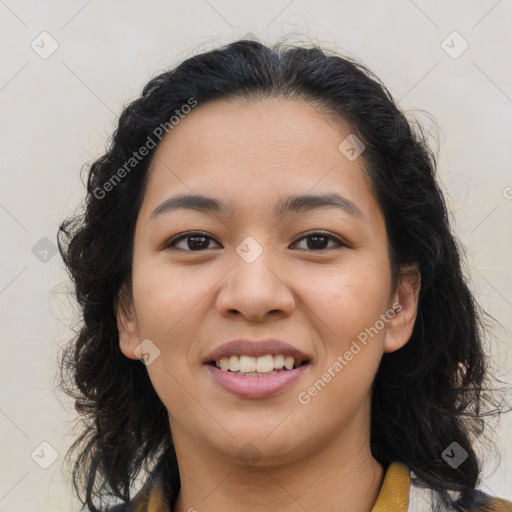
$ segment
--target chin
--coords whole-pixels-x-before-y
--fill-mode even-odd
[[[276,428],[277,422],[272,429],[266,429],[257,428],[253,425],[246,425],[228,430],[232,436],[227,435],[220,439],[212,439],[206,440],[219,452],[230,458],[238,460],[240,464],[251,466],[276,466],[293,461],[302,457],[306,447],[306,439],[298,438],[296,429]]]

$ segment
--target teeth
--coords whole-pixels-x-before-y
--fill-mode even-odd
[[[234,355],[232,355],[229,359],[229,366],[228,368],[232,371],[239,371],[239,362],[240,358],[238,356]]]
[[[282,355],[278,355],[274,356],[274,367],[277,369],[282,369],[284,366],[285,357]]]
[[[259,372],[269,372],[273,370],[274,368],[274,359],[272,355],[267,355],[262,357],[258,357],[256,360],[256,371]]]
[[[222,358],[215,363],[221,370],[235,372],[241,372],[245,374],[260,373],[268,373],[285,368],[288,370],[294,369],[295,361],[292,356],[285,356],[280,354],[276,355],[267,354],[269,355],[257,357],[243,355],[241,356],[233,355],[228,358]]]
[[[255,357],[247,356],[246,357],[245,355],[240,357],[239,362],[239,371],[244,372],[242,373],[255,372],[257,369],[257,362]]]
[[[293,369],[294,363],[294,358],[290,356],[286,356],[284,360],[284,364],[285,368],[289,370]]]

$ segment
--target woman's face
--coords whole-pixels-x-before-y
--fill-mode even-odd
[[[291,461],[338,440],[359,437],[368,426],[372,382],[384,352],[392,352],[405,344],[410,337],[416,313],[415,295],[404,285],[392,286],[385,223],[379,206],[372,194],[363,168],[364,151],[359,159],[347,146],[350,129],[329,121],[326,116],[301,100],[249,100],[233,102],[219,101],[199,106],[177,124],[158,146],[150,167],[148,182],[135,230],[131,300],[123,300],[117,310],[121,349],[126,356],[135,359],[146,353],[148,373],[155,389],[168,411],[176,447],[190,439],[216,454],[237,460],[262,457],[270,464]],[[245,338],[246,342],[225,346],[223,369],[216,368],[214,352],[227,343]],[[185,201],[173,206],[168,200],[190,195],[206,196],[210,199],[192,204]],[[306,363],[292,370],[278,367],[295,354],[293,364]],[[256,369],[259,376],[234,374],[238,363],[248,372]],[[280,340],[288,346],[273,342],[258,344],[270,340]]]

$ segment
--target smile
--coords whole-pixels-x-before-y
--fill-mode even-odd
[[[217,384],[230,393],[245,398],[264,398],[274,396],[283,391],[297,381],[310,367],[310,361],[296,362],[291,356],[274,355],[270,354],[262,357],[240,356],[233,355],[229,359],[225,358],[206,365],[207,371]]]
[[[294,357],[280,354],[273,355],[268,354],[260,357],[255,357],[244,355],[234,355],[220,359],[215,362],[216,367],[224,371],[229,371],[244,376],[258,376],[275,374],[281,371],[292,370],[307,362],[294,359]]]

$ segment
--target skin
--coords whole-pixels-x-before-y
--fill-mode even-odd
[[[198,106],[166,136],[156,150],[135,231],[132,290],[121,293],[117,313],[121,349],[125,356],[136,360],[136,347],[148,338],[162,351],[147,369],[154,388],[168,410],[182,484],[175,511],[184,512],[192,507],[202,512],[279,510],[285,512],[309,510],[371,512],[383,480],[384,469],[372,456],[368,439],[372,383],[383,354],[401,348],[410,338],[417,312],[419,277],[416,270],[404,269],[396,287],[392,284],[385,223],[381,210],[370,190],[362,156],[351,162],[337,148],[351,132],[349,127],[335,122],[303,100],[258,99],[214,102]],[[311,365],[298,381],[274,397],[248,400],[228,393],[211,378],[202,362],[211,350],[235,338],[263,339],[270,337],[282,339],[311,356]],[[359,208],[360,216],[332,207],[291,214],[276,220],[271,213],[277,201],[292,194],[337,192]],[[307,405],[296,398],[316,382],[350,346],[353,340],[399,302],[400,310]],[[165,200],[180,193],[200,193],[233,203],[232,215],[179,209],[150,219],[151,213]],[[165,242],[181,232],[201,230],[210,236],[200,250],[190,249],[185,238],[174,248],[164,248]],[[264,250],[254,262],[248,264],[235,250],[248,235],[254,238]],[[325,249],[315,249],[305,236],[322,229],[348,243],[340,247],[331,239]],[[238,452],[250,442],[258,455],[252,463],[243,459]]]

